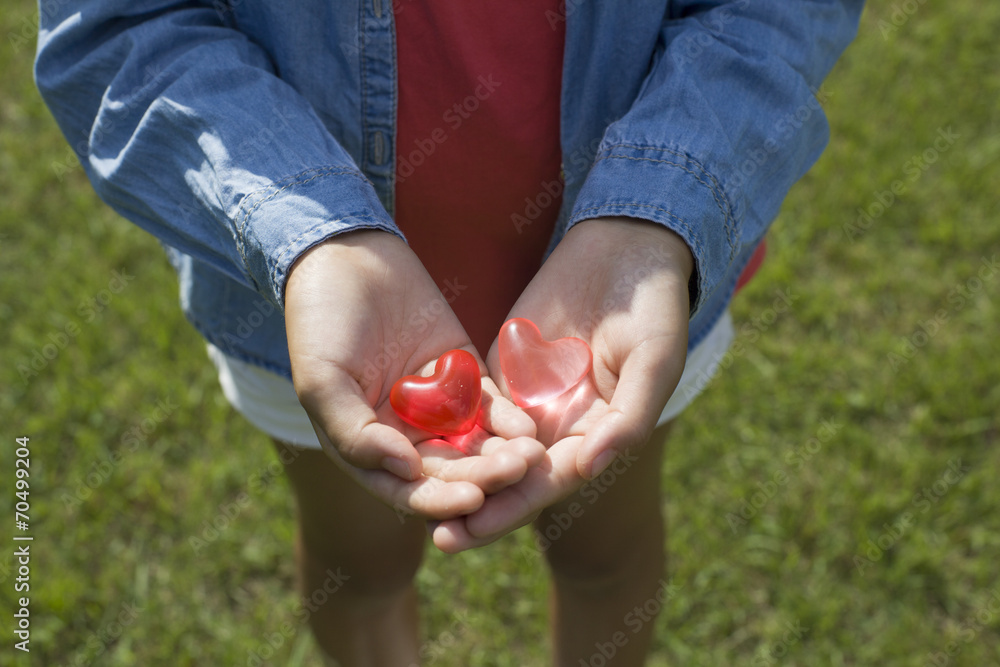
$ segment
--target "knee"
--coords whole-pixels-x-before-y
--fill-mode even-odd
[[[305,595],[332,587],[350,597],[378,598],[394,596],[411,585],[422,561],[424,541],[422,531],[420,535],[409,539],[397,539],[391,544],[373,545],[358,550],[340,549],[332,551],[310,544],[308,540],[300,538],[297,545],[297,557],[302,577],[301,586]]]
[[[604,539],[596,538],[584,543],[577,541],[553,541],[545,553],[547,562],[554,578],[566,585],[597,591],[613,589],[625,582],[648,578],[655,580],[662,576],[665,562],[664,531],[661,524],[649,524],[648,530],[625,537],[617,536]]]

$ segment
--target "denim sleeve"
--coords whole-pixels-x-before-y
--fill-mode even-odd
[[[304,98],[278,77],[265,51],[236,29],[211,2],[171,2],[164,0],[94,0],[69,3],[41,0],[39,40],[35,69],[36,84],[99,195],[118,212],[173,247],[220,270],[281,307],[289,267],[306,248],[336,233],[368,227],[400,234],[371,185]]]
[[[570,224],[594,217],[618,215],[642,218],[663,224],[679,234],[690,246],[696,266],[692,284],[692,316],[726,280],[722,281],[763,237],[788,191],[819,156],[828,139],[828,127],[820,103],[822,81],[856,33],[863,0],[681,0],[670,3],[648,75],[628,112],[608,126],[569,219]]]

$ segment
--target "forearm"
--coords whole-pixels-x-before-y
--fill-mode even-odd
[[[42,11],[36,74],[40,90],[100,196],[115,209],[168,244],[206,262],[280,303],[287,272],[295,258],[311,245],[334,234],[364,227],[399,232],[350,156],[324,126],[306,99],[276,75],[264,50],[222,20],[209,3],[77,2]]]
[[[790,3],[767,0],[737,0],[705,7],[704,3],[674,3],[675,14],[662,25],[662,44],[640,93],[627,113],[609,125],[570,216],[570,225],[599,216],[627,216],[648,219],[674,231],[687,242],[696,260],[692,314],[722,285],[728,270],[758,244],[788,191],[819,156],[829,132],[817,95],[820,83],[855,33],[861,2],[820,2]]]

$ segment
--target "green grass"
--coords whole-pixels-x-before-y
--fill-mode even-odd
[[[663,470],[668,521],[669,580],[678,588],[657,623],[651,665],[921,665],[956,641],[950,665],[1000,665],[1000,614],[984,608],[1000,585],[1000,418],[999,272],[977,283],[981,261],[1000,255],[1000,199],[996,194],[1000,157],[1000,4],[957,0],[944,5],[924,3],[895,31],[883,38],[878,20],[890,20],[894,5],[880,0],[867,8],[860,35],[826,83],[833,140],[820,162],[793,190],[772,232],[767,264],[732,306],[738,325],[766,316],[776,290],[789,288],[800,298],[756,339],[742,335],[743,350],[678,423]],[[11,0],[0,15],[0,325],[4,337],[0,382],[1,516],[12,517],[14,438],[31,436],[31,655],[14,651],[10,615],[16,600],[11,517],[0,531],[1,664],[19,665],[239,665],[286,621],[295,625],[269,662],[284,665],[319,665],[312,638],[296,620],[291,556],[292,500],[280,474],[264,486],[250,484],[274,459],[268,441],[227,408],[199,338],[179,314],[174,275],[155,241],[102,206],[79,168],[66,169],[67,147],[31,84],[33,2]],[[420,578],[427,650],[436,665],[545,665],[546,578],[541,558],[522,556],[531,536],[521,530],[489,548],[451,558],[430,550]],[[870,207],[946,127],[959,135],[862,233],[849,233],[859,208]],[[65,347],[26,383],[16,368],[63,335]],[[250,498],[219,535],[205,531],[243,492]],[[783,644],[789,622],[807,630]],[[103,295],[107,306],[91,314],[86,303]],[[196,553],[189,538],[216,536]],[[867,558],[869,539],[887,547]],[[119,291],[114,271],[133,277]],[[960,459],[963,473],[947,472]]]

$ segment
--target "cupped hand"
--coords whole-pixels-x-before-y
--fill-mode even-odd
[[[525,410],[537,424],[537,438],[548,447],[543,463],[528,470],[522,480],[485,499],[483,506],[471,515],[441,523],[432,533],[436,547],[451,553],[486,544],[533,520],[545,508],[569,496],[611,464],[614,459],[645,446],[666,403],[680,379],[686,356],[689,316],[689,281],[694,266],[690,250],[681,238],[661,225],[629,218],[601,218],[582,222],[573,227],[553,252],[508,315],[533,320],[547,340],[573,335],[589,343],[594,356],[593,372],[583,383],[553,402]],[[492,376],[502,382],[496,342],[487,357]]]
[[[308,250],[293,266],[285,288],[286,331],[295,389],[327,454],[368,491],[400,512],[438,519],[457,517],[480,508],[487,493],[494,493],[523,478],[528,469],[544,459],[544,447],[533,438],[536,429],[531,419],[501,395],[451,308],[413,252],[401,239],[383,231],[365,230],[337,236]],[[403,423],[392,409],[388,399],[392,385],[404,375],[430,375],[438,358],[451,349],[463,349],[475,355],[483,377],[483,409],[479,419],[482,429],[464,443],[471,455],[463,456],[435,436]]]

